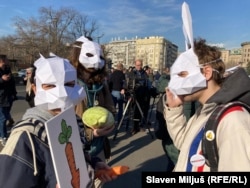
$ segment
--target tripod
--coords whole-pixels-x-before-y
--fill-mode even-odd
[[[135,103],[134,109],[137,105],[137,107],[139,110],[140,114],[142,118],[142,120],[141,118],[142,123],[146,124],[148,131],[152,138],[153,139],[154,137],[152,133],[148,124],[148,120],[146,120],[144,116],[141,108],[138,102],[133,96],[132,93],[128,100],[124,110],[123,113],[122,117],[116,130],[114,135],[113,140],[115,140],[122,124],[128,109],[129,109],[130,106],[131,108],[132,102],[136,102]],[[134,113],[134,110],[133,111]]]

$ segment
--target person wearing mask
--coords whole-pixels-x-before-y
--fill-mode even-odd
[[[10,136],[5,146],[0,154],[0,187],[42,187],[55,188],[57,185],[57,181],[55,171],[52,160],[51,152],[45,128],[45,122],[53,118],[71,106],[76,105],[79,101],[84,99],[86,95],[84,88],[80,87],[77,83],[76,71],[67,59],[65,59],[55,56],[47,58],[41,56],[34,64],[36,68],[33,78],[34,82],[32,85],[35,95],[35,107],[29,108],[24,114],[21,121],[13,128]],[[75,127],[79,132],[83,146],[82,148],[85,156],[89,178],[88,187],[92,188],[94,181],[94,169],[110,169],[110,167],[96,157],[90,157],[86,150],[86,145],[84,132],[81,118],[76,115],[77,122],[79,127]],[[102,182],[106,182],[116,178],[105,175],[101,177]]]
[[[105,67],[106,62],[103,56],[103,53],[101,47],[98,43],[94,42],[88,37],[82,36],[76,40],[72,46],[72,50],[70,54],[69,59],[72,65],[76,68],[77,72],[77,80],[79,84],[85,89],[87,95],[86,99],[79,102],[76,108],[76,113],[81,117],[85,110],[94,106],[100,106],[105,108],[111,112],[115,116],[116,111],[106,78],[107,74]],[[109,140],[107,136],[109,134],[112,132],[115,126],[114,125],[110,127],[105,127],[96,129],[85,126],[85,128],[87,139],[90,144],[90,148],[89,152],[91,156],[99,156],[102,160],[106,161],[110,160],[111,156],[111,149]],[[97,187],[101,186],[100,181],[96,180],[95,186]]]
[[[244,69],[239,68],[225,78],[225,65],[221,58],[221,51],[215,46],[211,46],[207,44],[205,39],[199,38],[193,41],[193,36],[191,24],[191,16],[188,5],[184,2],[182,6],[183,18],[184,25],[183,29],[186,39],[186,51],[180,54],[172,66],[170,74],[170,81],[166,93],[166,100],[164,103],[164,115],[169,133],[175,145],[180,151],[179,156],[174,171],[200,172],[205,171],[211,171],[212,169],[208,163],[206,151],[213,148],[203,148],[203,138],[209,141],[216,140],[216,149],[218,152],[218,162],[217,171],[250,171],[250,154],[249,150],[250,134],[250,116],[246,107],[240,106],[236,106],[225,113],[220,119],[218,123],[216,132],[211,131],[205,132],[206,123],[213,118],[217,118],[210,115],[221,105],[229,104],[234,101],[238,101],[246,105],[250,106],[250,80]],[[198,101],[200,105],[196,110],[195,114],[187,121],[183,111],[183,104],[187,101]]]
[[[106,79],[107,73],[105,67],[106,62],[105,61],[102,54],[103,53],[100,45],[91,40],[93,39],[82,36],[74,42],[72,50],[69,59],[71,63],[77,70],[78,83],[83,86],[87,94],[87,98],[78,104],[76,109],[76,113],[80,116],[82,116],[83,112],[87,109],[94,106],[101,106],[107,109],[114,114],[116,113],[111,93],[110,94],[108,83],[107,85]],[[99,155],[102,150],[103,152],[103,147],[99,147],[101,144],[100,140],[104,141],[106,135],[107,135],[113,131],[114,127],[113,125],[111,128],[106,128],[96,130],[90,129],[86,127],[87,135],[90,139],[92,148],[90,152],[93,156]],[[111,156],[108,156],[110,151],[106,151],[107,159]]]
[[[199,66],[196,66],[193,62],[187,61],[194,70],[191,72],[183,67],[182,71],[187,73],[185,75],[180,73],[175,72],[177,66],[182,66],[178,58],[173,66],[173,75],[170,80],[169,86],[166,92],[167,98],[165,104],[165,116],[167,127],[176,147],[181,151],[175,167],[175,171],[210,171],[210,167],[206,163],[202,148],[202,143],[203,129],[211,114],[219,104],[226,104],[232,101],[238,100],[246,104],[250,105],[250,81],[245,71],[240,68],[228,77],[224,78],[225,69],[225,65],[221,59],[221,52],[215,47],[208,46],[203,38],[194,42],[194,48],[187,51],[193,53],[194,57],[197,57],[196,62]],[[218,171],[249,171],[250,167],[249,152],[247,152],[249,147],[248,143],[250,142],[249,112],[242,107],[236,108],[222,118],[219,123],[216,136],[219,159],[218,167]],[[199,101],[201,107],[197,109],[193,117],[187,122],[183,115],[183,103],[186,101]],[[190,86],[186,92],[182,92],[186,82],[192,80],[192,75],[196,76],[195,80],[200,80],[201,82],[195,82]],[[190,158],[198,158],[201,163],[191,163]],[[178,86],[173,82],[179,82]],[[185,55],[180,57],[185,59]],[[192,74],[195,70],[197,74]]]

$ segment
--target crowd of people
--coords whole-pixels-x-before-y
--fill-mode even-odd
[[[35,93],[34,100],[35,106],[28,109],[24,114],[21,121],[20,120],[16,126],[14,126],[4,148],[2,150],[0,156],[0,187],[16,187],[17,185],[21,185],[25,187],[56,187],[57,181],[53,165],[50,148],[48,144],[48,140],[45,128],[45,122],[49,120],[72,105],[76,106],[82,103],[86,98],[86,91],[77,81],[77,70],[68,60],[54,55],[48,58],[40,57],[34,64],[33,79],[31,79],[31,87]],[[88,183],[88,187],[92,187],[96,185],[95,187],[99,187],[106,182],[116,178],[116,176],[110,176],[105,174],[98,178],[100,183],[97,186],[94,174],[94,169],[110,169],[110,167],[96,155],[92,154],[88,146],[93,144],[88,142],[87,133],[80,117],[76,114],[78,124],[84,151],[90,181]],[[14,172],[19,171],[18,177]]]
[[[90,38],[82,36],[76,40],[72,46],[72,50],[67,60],[52,54],[47,59],[42,56],[35,62],[33,67],[26,68],[26,78],[25,76],[26,90],[25,99],[30,107],[24,114],[21,120],[13,127],[9,136],[7,135],[6,124],[1,127],[1,136],[4,147],[1,152],[0,156],[1,166],[0,174],[1,186],[14,186],[20,184],[27,186],[53,187],[57,185],[54,169],[47,169],[46,165],[52,165],[51,157],[51,153],[48,146],[48,142],[44,125],[49,120],[66,109],[70,104],[75,105],[76,117],[81,117],[85,110],[94,106],[101,106],[108,109],[119,122],[123,113],[125,94],[127,91],[135,93],[143,111],[143,114],[146,118],[149,104],[149,95],[141,101],[142,95],[146,92],[147,94],[152,84],[146,71],[143,67],[142,60],[136,60],[134,69],[127,73],[124,72],[124,68],[122,63],[118,63],[112,74],[108,75],[105,64],[105,60],[102,55],[101,47]],[[115,126],[98,129],[93,129],[88,127],[82,123],[79,123],[80,129],[84,133],[83,137],[84,152],[86,156],[86,161],[90,163],[89,171],[93,173],[93,168],[111,168],[105,163],[111,158],[111,149],[107,135],[113,131]],[[10,92],[6,95],[8,104],[7,108],[3,107],[1,112],[6,112],[3,117],[5,117],[5,124],[8,119],[7,112],[10,114],[11,105],[17,94],[14,85],[9,84],[11,72],[7,66],[3,66],[2,80],[5,81],[6,90],[3,92]],[[88,182],[95,187],[102,187],[104,182],[117,178],[106,176],[93,179],[93,175],[89,175],[92,182]],[[137,118],[131,131],[132,134],[138,133],[140,126],[139,121],[141,118],[138,109],[134,114],[134,119]],[[30,172],[14,178],[12,181],[4,181],[5,175],[12,176],[13,169],[17,169],[21,172]],[[18,155],[24,161],[30,161],[34,160],[39,163],[30,166],[25,163],[16,162],[12,155]],[[71,92],[79,93],[80,90],[70,91],[71,87],[76,89],[82,88],[86,97],[76,96]],[[67,97],[63,96],[61,92],[58,88],[64,87]],[[35,175],[28,180],[30,181],[24,181],[32,172],[33,170]],[[69,75],[68,69],[72,69],[72,66],[76,74]],[[57,74],[57,70],[61,67],[64,74]],[[1,63],[5,65],[6,57],[2,57]],[[50,67],[49,71],[44,71],[44,67]],[[47,157],[39,155],[45,152]],[[34,127],[37,131],[34,132],[31,127]],[[54,79],[50,81],[52,74]],[[31,156],[36,156],[33,160]],[[50,178],[45,178],[50,174]],[[91,162],[92,158],[95,163]],[[69,76],[72,80],[68,80]],[[117,110],[116,104],[119,106]],[[30,147],[34,148],[34,152]],[[42,145],[38,144],[41,141]],[[87,56],[86,54],[93,54]],[[24,149],[27,147],[31,149]]]
[[[23,171],[29,171],[35,168],[39,169],[38,176],[36,175],[24,184],[28,186],[33,185],[38,185],[39,181],[42,188],[46,183],[49,186],[56,185],[56,179],[54,175],[48,179],[45,178],[47,173],[53,173],[54,171],[44,169],[43,165],[47,165],[52,164],[52,161],[39,155],[40,151],[46,152],[50,156],[50,151],[36,143],[41,141],[45,146],[49,146],[46,136],[41,138],[38,133],[30,130],[30,126],[35,127],[40,127],[39,131],[46,135],[44,127],[44,123],[65,109],[68,105],[73,104],[76,106],[76,113],[77,117],[81,117],[84,111],[89,108],[97,105],[107,108],[119,122],[123,113],[125,94],[127,91],[134,93],[142,108],[144,117],[146,117],[149,104],[150,95],[141,100],[144,92],[148,93],[152,84],[146,71],[143,67],[142,60],[135,60],[135,68],[125,74],[122,62],[117,64],[112,74],[108,75],[105,68],[105,63],[100,46],[89,38],[83,36],[76,40],[73,46],[69,60],[63,59],[51,53],[47,59],[41,56],[34,64],[34,66],[26,69],[26,77],[24,78],[26,85],[26,90],[25,99],[30,107],[24,114],[21,121],[13,127],[9,136],[7,134],[6,123],[1,129],[2,144],[5,146],[0,155],[1,163],[0,179],[4,180],[7,166],[11,166],[9,176],[14,168]],[[111,149],[107,135],[113,131],[115,125],[110,128],[94,129],[89,128],[83,124],[85,147],[84,152],[99,162],[101,161],[106,162],[111,158]],[[67,101],[52,89],[58,87],[62,84],[66,86],[73,84],[74,76],[69,84],[65,78],[68,77],[66,68],[64,78],[56,74],[56,68],[63,67],[69,67],[68,62],[75,68],[77,85],[82,88],[86,94],[86,98],[79,98],[77,102],[70,98],[70,91],[67,90],[68,96]],[[8,119],[7,112],[10,114],[11,105],[17,94],[15,87],[13,87],[15,91],[8,89],[15,85],[15,81],[12,86],[9,81],[11,77],[4,76],[12,74],[7,65],[3,67],[2,79],[6,82],[6,88],[5,92],[13,92],[6,95],[8,99],[8,108],[3,108],[2,112],[6,112],[5,117],[5,123]],[[23,163],[14,163],[12,157],[14,153],[18,153],[22,151],[19,155],[25,161],[31,161],[29,157],[35,154],[39,164],[31,168]],[[1,181],[3,186],[13,186],[23,182],[25,176],[30,174],[25,172],[23,176],[18,177],[11,181]],[[141,125],[139,121],[141,118],[138,109],[134,114],[134,126],[130,133],[134,134],[138,132]],[[104,177],[101,179],[95,179],[92,183],[97,187],[102,187],[103,183],[117,177]],[[40,62],[47,63],[51,71],[46,73],[45,78],[42,79],[43,66],[39,66]],[[23,148],[27,146],[31,142],[30,137],[33,143],[28,147],[34,145],[36,154]],[[53,85],[46,77],[51,75],[58,80],[57,82],[53,81]],[[91,50],[92,56],[85,56],[86,53],[91,53],[87,50]],[[106,165],[100,164],[101,168],[110,168]],[[50,95],[58,99],[55,101],[50,99]],[[5,65],[6,57],[3,57],[2,64]],[[65,83],[60,82],[61,79],[65,80]],[[53,62],[59,65],[53,65]]]
[[[82,36],[74,41],[69,57],[65,58],[52,54],[47,58],[42,56],[34,62],[34,67],[27,69],[26,82],[26,99],[30,107],[24,114],[21,120],[12,128],[10,136],[7,135],[6,126],[7,121],[14,123],[10,114],[13,101],[17,99],[17,93],[14,80],[5,55],[0,55],[0,136],[1,142],[4,147],[0,154],[0,187],[15,187],[19,185],[26,187],[56,187],[58,183],[56,177],[45,127],[45,123],[64,111],[71,106],[75,106],[75,115],[82,144],[82,149],[86,160],[89,182],[87,182],[88,187],[102,187],[105,182],[115,180],[117,176],[106,173],[96,179],[94,175],[96,169],[110,169],[107,163],[111,156],[111,150],[108,135],[116,128],[117,123],[110,127],[96,128],[89,128],[82,122],[81,117],[86,110],[95,106],[102,106],[112,113],[117,122],[121,121],[126,103],[126,96],[133,97],[133,126],[130,131],[132,136],[144,128],[148,115],[151,97],[158,96],[156,115],[158,129],[155,133],[156,137],[161,140],[162,147],[166,155],[166,171],[192,171],[199,172],[212,170],[203,147],[203,139],[216,140],[217,158],[219,158],[216,170],[221,171],[250,171],[250,150],[249,146],[250,138],[250,117],[246,106],[250,104],[250,80],[244,69],[238,68],[232,73],[226,75],[225,65],[221,58],[221,53],[217,47],[207,45],[205,39],[199,39],[193,40],[188,17],[184,19],[184,23],[188,23],[189,27],[184,27],[185,31],[189,38],[186,51],[178,57],[171,67],[165,67],[162,72],[154,74],[151,67],[143,65],[142,59],[135,59],[133,67],[125,69],[123,63],[117,63],[112,72],[108,73],[101,46],[89,37]],[[225,105],[239,100],[242,104],[229,109],[218,122],[217,130],[203,131],[211,115],[218,106]],[[184,2],[183,9],[188,13],[188,8]]]

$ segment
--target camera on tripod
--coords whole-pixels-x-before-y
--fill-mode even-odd
[[[154,138],[153,134],[152,134],[150,129],[148,125],[147,118],[146,120],[144,116],[141,108],[140,105],[136,99],[135,95],[135,91],[133,90],[128,90],[125,92],[125,96],[124,101],[126,104],[125,109],[124,109],[122,117],[115,132],[113,139],[114,140],[116,139],[117,135],[122,124],[125,116],[128,113],[134,113],[136,107],[139,109],[139,112],[141,116],[140,121],[144,123],[147,126],[148,132],[151,136],[152,140]],[[127,121],[126,130],[128,129],[129,121],[128,119]],[[133,115],[130,117],[134,117],[134,114]]]
[[[130,98],[134,98],[135,94],[134,96],[134,91],[132,90],[127,90],[126,92],[125,90],[124,97],[124,102],[126,103],[129,99]]]
[[[123,123],[124,118],[127,114],[128,116],[126,125],[126,129],[127,131],[129,125],[129,121],[131,120],[135,121],[132,123],[138,122],[144,125],[146,125],[149,134],[150,134],[153,140],[154,137],[150,130],[148,121],[149,120],[144,117],[144,112],[147,107],[143,105],[144,108],[142,109],[139,103],[148,104],[146,103],[150,102],[149,90],[148,88],[150,84],[149,80],[147,78],[137,74],[136,72],[132,72],[131,74],[126,81],[127,88],[125,92],[124,99],[124,101],[126,104],[122,117],[119,123],[114,135],[113,140],[115,140],[120,128]]]
[[[135,95],[136,90],[140,87],[140,84],[135,80],[137,79],[133,80],[133,82],[129,83],[128,84],[127,90],[125,92],[125,96],[128,98]]]

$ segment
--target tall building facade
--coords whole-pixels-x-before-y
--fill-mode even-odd
[[[119,38],[111,41],[111,42],[105,45],[106,54],[106,58],[112,60],[113,65],[119,63],[123,63],[126,68],[130,66],[134,66],[135,59],[139,58],[143,60],[143,64],[150,66],[153,70],[161,72],[164,67],[170,67],[174,62],[179,54],[178,53],[178,46],[169,41],[163,37],[159,36],[149,36],[151,37],[140,38],[136,37],[130,40],[126,39],[123,40]],[[227,69],[240,64],[242,67],[246,68],[248,63],[250,60],[250,42],[244,42],[241,44],[241,48],[231,49],[233,50],[228,50],[224,48],[220,48],[222,53],[221,57],[226,66]]]
[[[178,47],[174,44],[167,40],[163,37],[157,36],[153,36],[149,37],[141,38],[137,38],[130,40],[114,40],[107,44],[105,44],[106,58],[111,59],[113,64],[114,65],[120,62],[123,63],[126,68],[130,66],[134,66],[134,61],[138,58],[143,60],[143,66],[148,65],[154,70],[161,72],[163,68],[167,66],[170,67],[173,63],[177,57],[178,53]]]
[[[220,49],[222,56],[221,54],[221,59],[222,59],[226,66],[226,68],[230,68],[236,66],[240,64],[244,67],[242,59],[241,48],[237,48],[237,49],[228,50],[224,49]]]
[[[245,43],[241,43],[241,47],[242,47],[241,51],[242,55],[242,62],[244,67],[248,66],[247,65],[250,61],[250,42],[243,42]]]
[[[242,51],[241,53],[242,49],[240,48],[236,49],[234,49],[230,50],[229,61],[227,62],[227,66],[230,67],[237,66],[235,65],[240,65],[244,67],[246,67],[246,64],[243,63],[242,56]]]
[[[105,46],[106,54],[106,58],[112,60],[113,65],[115,65],[118,63],[123,63],[123,65],[127,68],[134,65],[134,61],[136,56],[135,51],[136,53],[135,47],[136,49],[136,42],[134,39],[130,40],[124,39],[126,40],[114,40],[109,43],[104,45]]]
[[[136,54],[137,58],[143,59],[144,66],[145,65],[147,65],[156,71],[162,72],[162,69],[166,67],[166,66],[170,67],[173,63],[177,57],[178,51],[178,47],[167,40],[163,37],[155,36],[150,36],[152,37],[148,37],[136,40]]]

